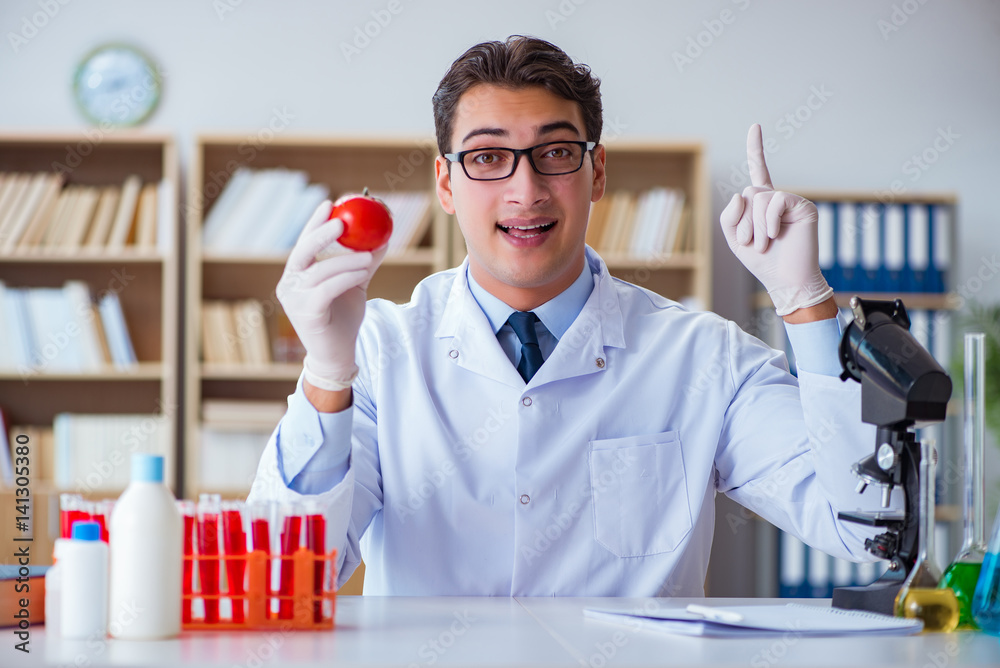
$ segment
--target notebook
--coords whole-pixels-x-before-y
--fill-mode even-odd
[[[895,617],[869,612],[790,603],[783,605],[753,605],[704,608],[708,613],[691,612],[683,608],[664,608],[657,610],[618,610],[602,608],[586,608],[583,613],[589,618],[668,633],[714,637],[757,637],[793,635],[804,637],[825,637],[855,635],[907,635],[919,633],[923,628],[923,620]]]

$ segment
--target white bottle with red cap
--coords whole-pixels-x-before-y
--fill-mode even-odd
[[[180,634],[181,621],[183,545],[182,540],[182,521],[173,495],[163,481],[163,456],[133,453],[131,481],[114,506],[109,529],[111,574],[108,631],[113,637],[134,640],[171,638]]]

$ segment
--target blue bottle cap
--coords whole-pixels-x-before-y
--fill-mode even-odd
[[[72,540],[96,541],[100,541],[101,537],[101,530],[98,522],[90,521],[77,521],[72,524],[71,533]]]
[[[131,480],[138,482],[163,482],[163,472],[164,460],[163,456],[144,453],[135,453],[132,455],[131,470]]]

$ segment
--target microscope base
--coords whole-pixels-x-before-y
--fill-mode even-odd
[[[861,610],[889,615],[894,615],[896,598],[903,585],[903,580],[887,581],[889,582],[880,581],[864,586],[839,587],[834,589],[832,599],[832,607],[837,608],[855,610]]]

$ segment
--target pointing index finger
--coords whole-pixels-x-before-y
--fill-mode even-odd
[[[750,129],[747,140],[747,151],[751,182],[753,186],[773,188],[771,180],[766,164],[763,147],[762,132],[760,124],[754,124]]]

